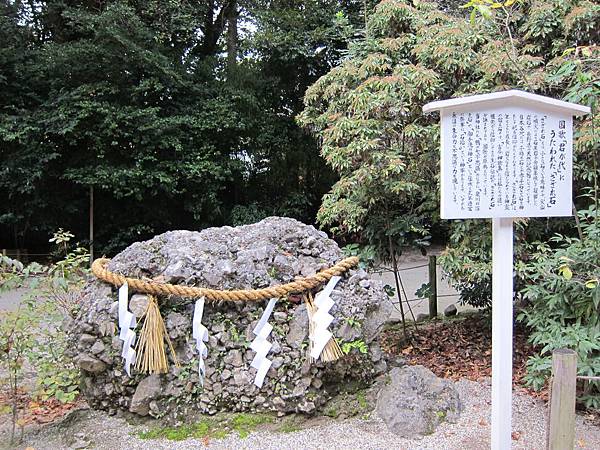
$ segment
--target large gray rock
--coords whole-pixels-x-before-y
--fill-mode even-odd
[[[413,438],[433,433],[438,424],[446,420],[454,424],[463,408],[458,393],[452,382],[438,378],[428,369],[422,366],[406,366],[392,369],[386,377],[385,381],[378,395],[376,407],[377,414],[385,421],[389,430],[402,437]]]
[[[85,288],[80,310],[70,335],[74,355],[87,355],[80,365],[84,368],[82,389],[92,407],[114,411],[130,406],[139,414],[178,416],[194,410],[202,412],[271,410],[283,412],[312,412],[321,405],[342,385],[354,380],[367,381],[382,373],[387,366],[381,358],[376,336],[382,324],[390,318],[390,304],[380,282],[370,279],[363,269],[354,269],[345,274],[332,293],[335,304],[331,311],[335,319],[330,328],[339,341],[362,340],[370,347],[367,356],[354,352],[335,363],[309,363],[307,359],[308,319],[306,308],[298,295],[278,301],[270,323],[275,327],[269,339],[274,344],[268,356],[274,361],[261,389],[253,385],[255,370],[249,366],[255,354],[248,346],[254,336],[252,331],[267,302],[211,302],[206,304],[202,323],[209,329],[208,355],[204,388],[199,382],[197,356],[191,323],[195,299],[173,297],[158,298],[167,329],[182,367],[177,369],[171,361],[169,372],[162,377],[162,394],[148,403],[142,393],[147,390],[147,375],[133,372],[130,379],[124,371],[117,325],[116,288],[92,278]],[[311,275],[345,258],[337,244],[322,232],[292,219],[271,217],[256,224],[237,227],[212,228],[201,231],[173,231],[159,235],[148,241],[135,243],[113,258],[108,269],[131,277],[152,278],[173,283],[222,289],[252,289],[287,283],[299,276]],[[145,295],[133,296],[130,308],[138,313],[144,312],[148,301]],[[348,328],[349,318],[355,326]]]

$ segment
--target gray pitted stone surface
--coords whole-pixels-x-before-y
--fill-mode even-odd
[[[143,416],[148,415],[151,401],[160,394],[161,386],[160,375],[150,375],[143,379],[138,385],[132,398],[129,411]]]
[[[384,384],[378,395],[376,409],[379,417],[385,421],[390,431],[404,438],[410,438],[427,435],[433,433],[438,425],[445,420],[452,423],[456,422],[461,411],[462,407],[458,392],[452,382],[438,378],[428,369],[422,366],[407,366],[399,368],[394,368],[386,375]]]
[[[116,289],[96,279],[91,279],[85,288],[80,313],[70,335],[75,357],[83,370],[83,390],[91,405],[114,413],[119,409],[142,409],[136,412],[176,417],[195,412],[275,410],[282,413],[293,412],[311,413],[328,399],[340,386],[352,380],[367,381],[387,370],[375,337],[382,324],[390,318],[392,306],[379,281],[369,280],[366,271],[358,269],[347,272],[331,295],[336,303],[331,312],[335,318],[330,328],[340,341],[360,339],[369,345],[369,353],[363,355],[355,351],[335,363],[309,363],[306,356],[308,325],[306,308],[299,298],[280,299],[270,320],[274,327],[270,340],[275,344],[268,355],[274,362],[261,389],[252,384],[256,370],[249,366],[255,353],[247,347],[254,336],[252,331],[267,302],[231,303],[207,303],[202,321],[209,330],[207,367],[204,389],[199,382],[197,358],[192,332],[193,300],[174,297],[159,299],[160,309],[182,365],[179,369],[171,365],[169,373],[152,379],[151,389],[145,389],[147,375],[134,373],[130,379],[122,369],[121,348],[117,326]],[[272,217],[255,224],[237,227],[212,228],[201,231],[172,231],[132,245],[112,259],[108,269],[132,277],[158,278],[167,282],[223,289],[245,289],[258,288],[290,282],[296,277],[310,275],[341,260],[344,256],[337,244],[324,233],[292,219]],[[130,308],[139,312],[148,304],[144,296],[135,295]],[[141,404],[141,388],[145,393]]]

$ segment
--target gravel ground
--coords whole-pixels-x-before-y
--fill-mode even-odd
[[[442,424],[435,433],[418,440],[401,439],[387,431],[385,424],[376,418],[339,420],[324,418],[310,419],[302,430],[288,433],[276,432],[263,429],[254,432],[244,439],[231,435],[224,439],[207,442],[191,439],[180,441],[154,440],[150,441],[138,439],[136,434],[147,427],[129,425],[124,419],[108,416],[98,411],[89,411],[77,419],[67,420],[63,423],[45,427],[39,430],[26,432],[24,444],[16,448],[23,449],[29,446],[37,450],[58,450],[71,448],[64,442],[72,442],[75,434],[82,434],[89,443],[89,448],[105,450],[132,449],[167,449],[171,450],[208,448],[212,449],[295,450],[367,449],[372,450],[395,449],[428,449],[442,450],[447,449],[476,450],[489,448],[491,386],[488,382],[475,382],[463,380],[456,383],[465,407],[458,424]],[[515,394],[513,402],[513,449],[545,449],[545,406],[542,402],[524,394]],[[576,449],[600,449],[600,428],[590,423],[582,416],[577,417]],[[0,443],[7,438],[0,435]]]

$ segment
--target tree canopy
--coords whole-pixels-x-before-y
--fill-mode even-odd
[[[298,118],[299,123],[322,139],[322,155],[340,178],[326,196],[318,213],[318,220],[338,233],[360,235],[363,241],[385,251],[389,248],[389,236],[398,245],[419,244],[432,233],[439,235],[439,228],[448,226],[439,220],[438,186],[439,168],[439,126],[437,117],[423,114],[421,106],[430,101],[464,95],[516,88],[595,106],[597,102],[597,63],[580,58],[574,51],[585,47],[589,53],[596,40],[599,16],[599,5],[585,1],[549,1],[513,2],[494,17],[488,16],[487,2],[475,2],[486,15],[480,21],[477,13],[470,22],[466,13],[441,9],[435,2],[387,0],[380,2],[369,17],[364,38],[350,42],[347,59],[308,88],[304,100],[305,108]],[[591,116],[579,126],[576,175],[580,195],[593,175],[594,156],[591,143]]]
[[[0,1],[0,225],[1,247],[40,246],[59,226],[72,230],[80,240],[87,234],[90,189],[94,192],[97,248],[109,252],[144,237],[172,228],[199,228],[215,224],[248,222],[271,214],[291,215],[309,222],[334,177],[319,157],[316,141],[296,125],[293,118],[301,108],[304,89],[341,59],[352,22],[361,21],[363,2],[213,1],[113,0],[106,2],[70,1],[24,2]],[[344,21],[335,17],[341,11]]]

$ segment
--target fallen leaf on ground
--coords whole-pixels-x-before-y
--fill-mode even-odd
[[[385,330],[382,334],[382,349],[390,354],[403,356],[409,364],[425,366],[438,376],[454,380],[464,378],[474,381],[491,376],[491,324],[488,318],[480,315],[474,315],[461,320],[442,322],[433,322],[423,325],[407,342],[401,329]],[[516,323],[514,330],[513,382],[515,389],[547,401],[547,389],[537,392],[524,385],[523,378],[526,372],[526,363],[529,357],[535,353],[534,348],[528,341],[528,331],[523,325]]]

